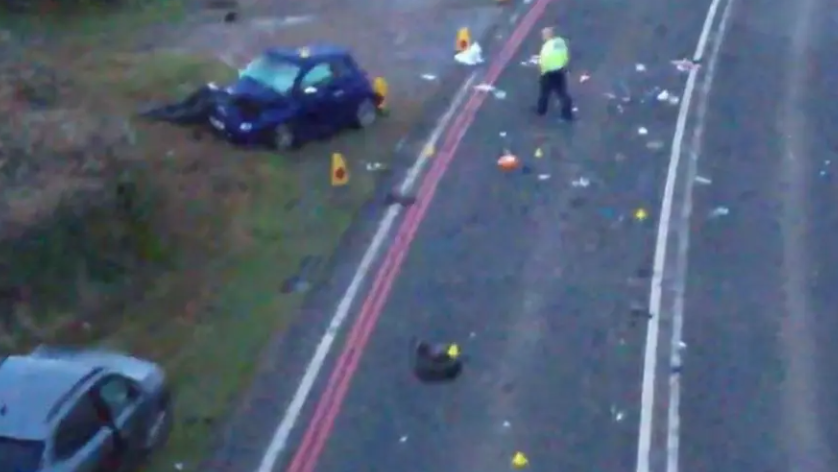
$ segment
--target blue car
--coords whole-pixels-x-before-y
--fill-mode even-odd
[[[234,143],[249,144],[267,144],[278,149],[287,149],[298,146],[307,141],[326,137],[346,127],[367,128],[377,120],[384,97],[377,94],[367,75],[357,64],[347,49],[326,45],[297,49],[275,48],[266,51],[247,65],[240,73],[238,80],[220,93],[213,110],[209,114],[210,125],[218,132]]]

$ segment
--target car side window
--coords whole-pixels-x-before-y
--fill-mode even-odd
[[[330,65],[331,71],[334,77],[338,78],[345,77],[351,75],[353,69],[346,58],[341,58],[330,61]]]
[[[105,426],[102,422],[89,395],[84,395],[59,423],[55,433],[53,445],[53,454],[56,460],[63,461],[73,457],[99,433]]]
[[[119,376],[114,375],[106,378],[96,387],[96,393],[99,397],[109,409],[114,420],[117,420],[138,397],[138,392],[135,386],[129,379]]]
[[[322,63],[315,66],[305,74],[301,81],[301,87],[304,89],[310,87],[318,87],[326,84],[332,80],[333,76],[330,65],[326,63]]]

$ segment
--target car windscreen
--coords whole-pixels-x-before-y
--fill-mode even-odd
[[[254,60],[241,71],[241,77],[247,77],[284,95],[286,95],[290,92],[301,69],[298,65],[288,61],[263,56]]]
[[[44,450],[44,443],[40,441],[21,440],[12,438],[0,437],[0,463],[2,470],[16,472],[37,472],[40,468],[42,457]]]

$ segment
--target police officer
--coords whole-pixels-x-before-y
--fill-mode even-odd
[[[567,42],[562,38],[555,35],[553,29],[548,27],[542,30],[542,37],[544,42],[539,55],[540,79],[540,87],[537,108],[537,113],[542,116],[546,114],[551,93],[555,93],[560,98],[562,119],[573,120],[573,103],[568,91],[568,83],[567,66],[569,62],[569,52]]]

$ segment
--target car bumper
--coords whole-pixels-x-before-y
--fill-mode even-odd
[[[257,130],[244,131],[238,130],[230,130],[231,127],[227,126],[221,121],[213,117],[209,117],[209,127],[213,134],[233,144],[246,145],[257,144],[263,141],[262,138],[262,133],[257,132]]]

